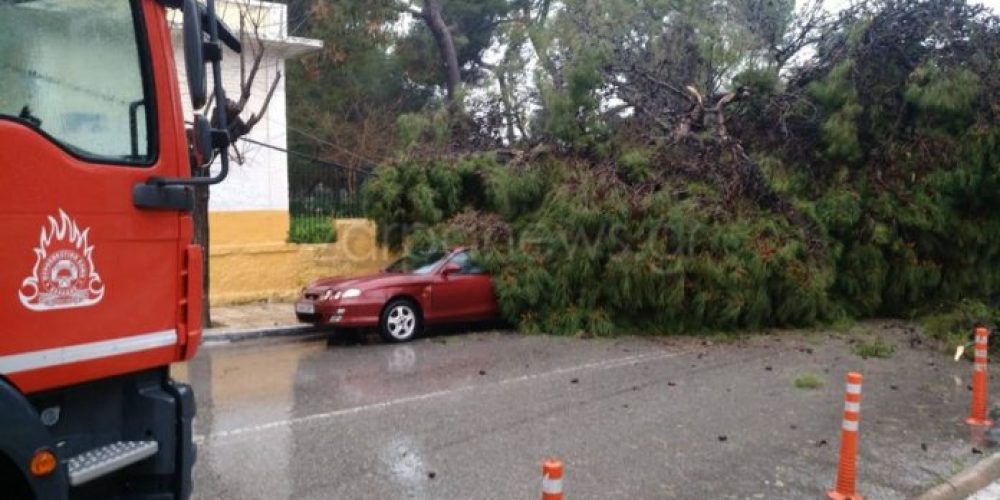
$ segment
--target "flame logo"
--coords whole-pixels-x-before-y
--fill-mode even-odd
[[[23,281],[19,293],[21,303],[30,310],[39,311],[90,306],[102,301],[105,289],[104,284],[94,267],[93,256],[94,246],[87,243],[90,227],[81,231],[76,223],[60,208],[59,218],[48,216],[48,226],[42,226],[38,247],[34,249],[37,259],[31,275]]]

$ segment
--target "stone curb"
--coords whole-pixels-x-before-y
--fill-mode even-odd
[[[263,338],[304,336],[325,333],[325,328],[309,325],[286,325],[280,326],[245,328],[215,328],[203,330],[202,342],[237,342]]]
[[[916,499],[918,500],[963,500],[989,485],[1000,477],[1000,453],[995,453],[962,471],[948,479],[943,483],[931,489]]]

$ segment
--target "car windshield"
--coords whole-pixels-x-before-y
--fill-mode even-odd
[[[396,273],[429,274],[448,254],[442,251],[428,251],[426,252],[417,252],[411,253],[401,258],[386,268],[386,272]]]

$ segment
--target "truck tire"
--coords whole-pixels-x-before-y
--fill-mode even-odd
[[[6,457],[0,454],[0,492],[3,492],[4,498],[9,498],[12,500],[34,500],[35,498],[27,482],[18,468]]]

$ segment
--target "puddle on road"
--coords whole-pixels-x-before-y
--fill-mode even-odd
[[[494,367],[499,353],[480,342],[444,346],[430,341],[419,341],[411,344],[389,345],[377,343],[345,346],[314,342],[239,344],[203,348],[192,361],[172,366],[172,375],[179,380],[193,385],[199,407],[195,433],[204,436],[267,423],[297,418],[312,414],[368,405],[423,393],[446,390],[463,386],[480,377],[479,372]]]
[[[407,497],[419,499],[427,498],[425,489],[428,473],[422,455],[416,442],[411,437],[398,435],[389,439],[381,449],[379,458],[386,466],[393,480],[401,489],[407,493]]]

